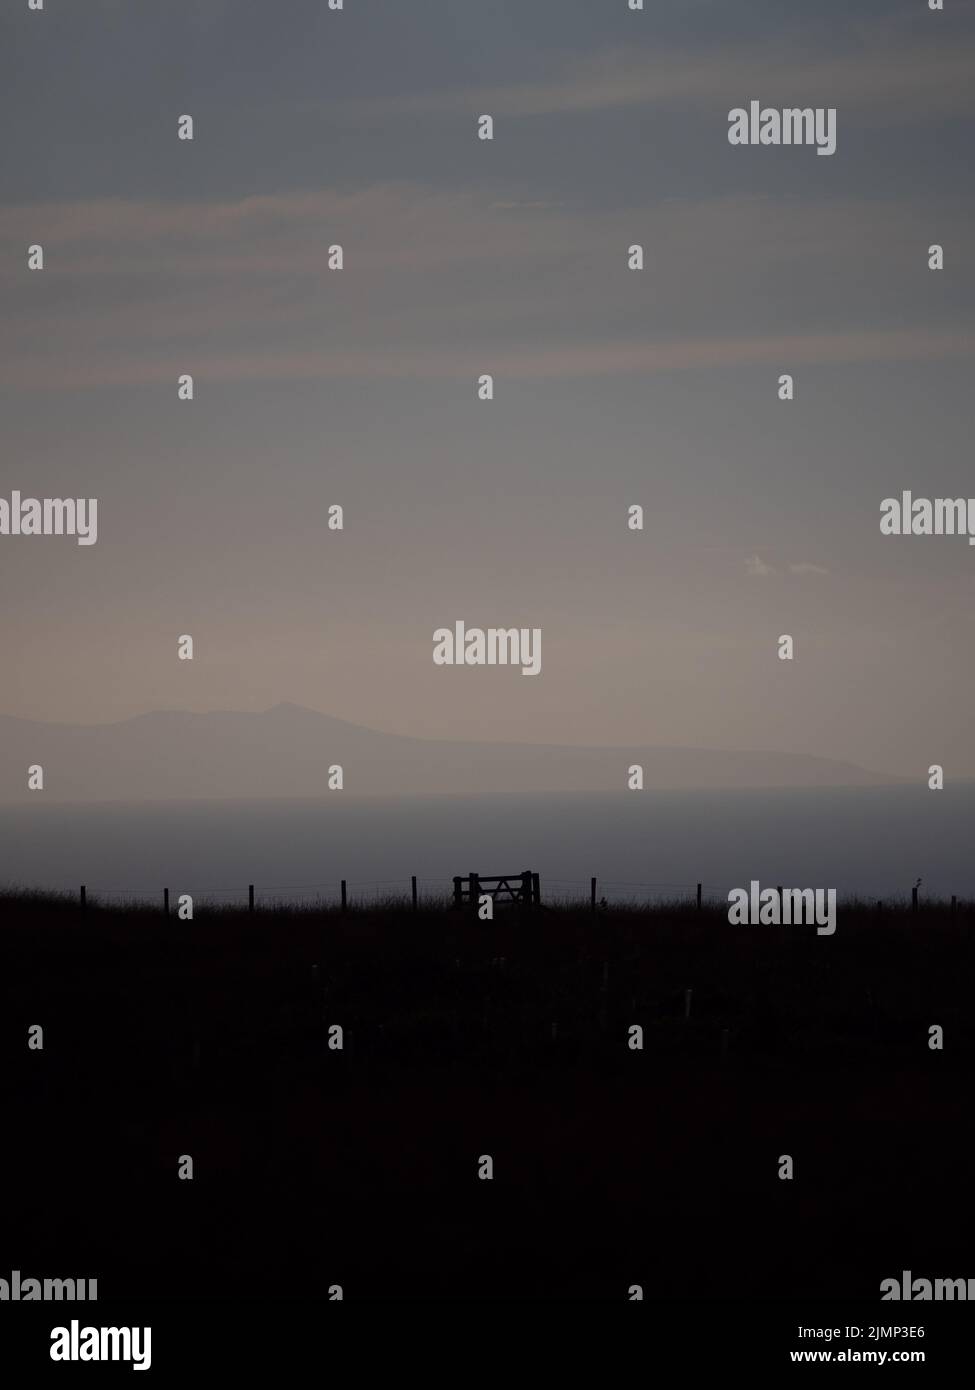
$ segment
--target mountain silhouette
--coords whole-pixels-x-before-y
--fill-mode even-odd
[[[342,765],[345,795],[384,795],[626,791],[629,766],[642,764],[646,789],[682,789],[891,785],[901,779],[864,770],[852,764],[801,754],[627,745],[616,747],[474,742],[425,739],[385,733],[292,704],[279,704],[262,713],[155,711],[114,723],[89,726],[47,723],[0,715],[0,801],[144,801],[209,798],[312,797],[327,796],[330,765]],[[28,767],[43,766],[44,791],[28,790]]]

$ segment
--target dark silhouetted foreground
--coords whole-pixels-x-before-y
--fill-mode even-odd
[[[970,1202],[975,914],[970,904],[903,910],[842,906],[836,936],[820,939],[813,928],[730,928],[723,909],[500,911],[492,924],[452,910],[393,903],[354,911],[208,911],[198,903],[196,919],[24,896],[0,898],[4,1222],[0,1275],[98,1277],[100,1299],[128,1292],[191,1300],[226,1295],[323,1298],[336,1282],[348,1298],[624,1298],[634,1282],[651,1298],[879,1297],[879,1280],[906,1269],[953,1278],[975,1276]],[[28,1027],[44,1026],[44,1051],[28,1050]],[[494,1157],[494,1181],[477,1180],[481,1154]],[[795,1180],[777,1178],[781,1154],[795,1159]],[[194,1158],[194,1181],[177,1179],[182,1154]],[[328,1049],[329,1026],[344,1028],[344,1050]],[[928,1029],[944,1028],[944,1051],[929,1050]],[[643,1051],[627,1046],[630,1026],[644,1028]]]

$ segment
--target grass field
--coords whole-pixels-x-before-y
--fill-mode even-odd
[[[350,1298],[625,1298],[635,1282],[649,1298],[877,1298],[880,1281],[905,1269],[944,1278],[974,1275],[969,1164],[973,1147],[975,907],[841,905],[835,937],[817,937],[814,927],[730,927],[724,909],[500,908],[492,924],[444,907],[390,903],[350,910],[206,911],[187,923],[138,906],[111,909],[40,895],[0,896],[4,1220],[0,1275],[98,1277],[100,1299],[130,1293],[194,1299],[228,1295],[325,1298],[334,1283]],[[177,1178],[180,1155],[193,1156],[193,1181]],[[493,1156],[494,1180],[478,1179],[479,1157]],[[43,1026],[43,1051],[27,1047],[30,1026]],[[930,1026],[944,1028],[943,1051],[928,1048]],[[794,1158],[794,1179],[777,1177],[782,1154]],[[332,1025],[344,1029],[342,1050],[328,1046]],[[643,1028],[643,1050],[629,1046],[633,1024]]]

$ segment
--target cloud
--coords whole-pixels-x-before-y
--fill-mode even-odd
[[[894,125],[939,120],[972,113],[971,76],[975,62],[975,41],[969,36],[938,34],[919,40],[917,34],[895,25],[873,24],[867,31],[830,34],[833,47],[810,50],[808,34],[718,47],[674,46],[650,49],[610,48],[581,60],[570,61],[542,78],[502,86],[458,88],[346,101],[329,108],[351,121],[422,115],[490,113],[501,119],[592,112],[643,106],[691,109],[742,105],[755,96],[768,105],[832,105],[867,116],[873,124]]]
[[[555,343],[491,353],[494,377],[518,381],[588,378],[618,374],[773,366],[785,359],[804,365],[951,359],[975,355],[975,332],[945,333],[925,330],[894,330],[874,332],[692,339],[641,343],[608,341],[572,348]],[[368,346],[292,349],[267,337],[264,347],[234,349],[209,343],[193,350],[194,373],[200,381],[301,381],[374,377],[473,381],[484,369],[484,353],[474,348],[421,350],[407,342],[398,348]],[[187,364],[187,347],[176,344],[165,352],[157,345],[137,359],[128,344],[117,344],[114,352],[63,356],[56,362],[48,349],[8,355],[0,366],[0,385],[47,389],[172,382]]]
[[[0,212],[0,287],[6,307],[0,327],[0,382],[48,389],[172,380],[191,360],[195,376],[224,380],[378,377],[472,378],[484,371],[525,381],[740,367],[949,360],[975,356],[975,327],[934,320],[928,287],[917,275],[904,286],[904,266],[921,264],[933,216],[945,241],[962,241],[971,205],[955,194],[930,204],[852,198],[823,203],[740,195],[652,202],[641,210],[548,207],[466,191],[447,193],[404,181],[350,191],[325,189],[227,200],[85,200],[14,206]],[[897,321],[865,325],[861,265],[846,254],[853,244],[873,247],[871,264],[898,281]],[[626,271],[624,257],[635,227],[653,252],[645,277]],[[26,273],[24,248],[38,238],[46,245],[46,268],[40,275]],[[791,332],[776,331],[776,294],[789,294]],[[335,240],[346,248],[346,270],[328,271],[328,246]],[[653,295],[652,337],[638,308],[648,289]],[[800,266],[805,300],[792,299],[796,266]],[[823,315],[826,293],[835,294],[836,313]],[[963,295],[951,318],[966,309]]]
[[[779,572],[775,568],[767,563],[756,553],[746,558],[745,563],[746,572],[749,576],[759,578],[766,578]],[[789,563],[787,568],[789,573],[795,575],[817,575],[824,576],[829,574],[829,570],[821,566],[808,562]]]
[[[159,277],[167,273],[210,279],[238,274],[284,277],[323,270],[330,242],[345,242],[350,266],[368,270],[430,269],[480,260],[492,268],[502,261],[580,257],[624,252],[636,235],[654,250],[647,269],[672,265],[682,256],[705,274],[718,246],[725,252],[716,269],[723,279],[730,259],[738,276],[753,266],[765,276],[771,267],[822,264],[832,273],[854,243],[870,245],[872,262],[885,257],[890,268],[902,271],[905,248],[928,243],[933,217],[943,241],[963,240],[972,218],[972,197],[950,191],[938,199],[851,197],[818,200],[739,193],[697,198],[644,199],[622,207],[568,206],[563,202],[463,189],[446,191],[418,181],[389,181],[350,190],[326,189],[207,200],[98,198],[8,205],[0,210],[0,279],[7,284],[23,283],[24,247],[40,239],[49,250],[47,274]]]
[[[502,210],[545,210],[566,207],[565,201],[529,200],[500,200],[490,203],[491,209]]]

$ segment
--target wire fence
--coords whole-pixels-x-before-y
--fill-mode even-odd
[[[311,883],[286,883],[221,886],[177,882],[169,889],[162,886],[130,885],[122,887],[97,884],[52,886],[33,891],[72,895],[82,894],[89,904],[99,899],[151,903],[160,902],[169,891],[175,904],[178,896],[188,895],[196,902],[220,901],[229,906],[239,904],[248,905],[252,896],[255,905],[313,900],[358,902],[377,902],[392,899],[436,900],[453,897],[455,877],[414,877],[380,879],[336,879]],[[695,899],[699,891],[706,897],[720,896],[726,891],[716,885],[691,883],[595,880],[598,899],[608,901],[677,900],[686,897]],[[594,879],[553,879],[545,879],[546,899],[550,903],[591,901]],[[469,876],[463,875],[465,886]]]
[[[138,886],[113,887],[97,884],[19,890],[12,887],[5,890],[79,897],[83,906],[100,902],[113,905],[159,906],[176,909],[181,898],[190,898],[196,907],[267,909],[291,907],[364,907],[406,902],[416,907],[441,904],[456,899],[457,877],[415,876],[383,879],[341,879],[299,884],[252,884],[218,887],[178,883],[175,888]],[[587,879],[544,879],[544,903],[555,907],[588,904],[593,907],[653,906],[666,904],[708,906],[727,903],[731,885],[697,882],[606,880],[591,877]],[[916,886],[902,897],[849,894],[849,900],[878,905],[910,901],[918,906]],[[948,904],[948,898],[926,896],[926,901]],[[471,876],[460,876],[466,888]],[[955,895],[949,899],[953,908],[958,904]]]

